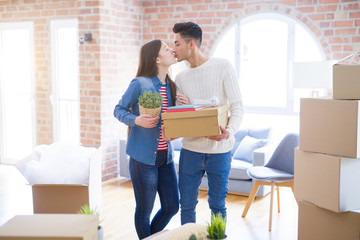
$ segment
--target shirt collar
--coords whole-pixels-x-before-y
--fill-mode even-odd
[[[162,84],[162,83],[158,77],[156,76],[152,78],[152,80],[155,86],[161,86]],[[168,78],[166,76],[166,84],[168,82]]]

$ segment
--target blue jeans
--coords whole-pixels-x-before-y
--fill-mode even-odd
[[[231,166],[231,157],[230,152],[218,154],[209,154],[190,151],[185,149],[181,149],[179,167],[179,186],[180,194],[181,216],[181,224],[192,222],[196,222],[196,206],[198,202],[199,187],[203,176],[206,171],[207,175],[209,188],[208,193],[208,202],[212,213],[216,215],[219,211],[226,220],[226,213],[225,200],[228,190],[228,179]]]
[[[164,229],[174,215],[178,212],[179,206],[179,199],[177,179],[175,168],[173,162],[167,164],[167,151],[158,151],[155,165],[149,165],[139,162],[132,158],[130,158],[129,168],[134,191],[136,201],[135,220],[135,227],[140,240]],[[161,205],[161,209],[156,214],[150,224],[150,217],[154,204],[157,191],[159,195]]]

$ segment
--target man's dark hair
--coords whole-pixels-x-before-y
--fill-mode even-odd
[[[196,23],[190,22],[185,22],[181,23],[176,23],[173,28],[173,32],[175,33],[179,33],[182,38],[187,42],[194,40],[198,48],[200,48],[202,41],[202,31],[200,27]]]

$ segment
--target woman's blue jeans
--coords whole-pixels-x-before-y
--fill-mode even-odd
[[[219,211],[226,220],[226,213],[225,200],[228,190],[228,181],[231,164],[231,156],[230,152],[218,154],[209,154],[190,151],[185,149],[181,149],[179,167],[179,186],[180,194],[181,216],[181,224],[192,222],[196,222],[196,206],[198,202],[199,187],[205,172],[207,173],[209,191],[208,189],[208,202],[212,213],[216,215]]]
[[[140,240],[164,229],[174,215],[178,212],[179,206],[179,199],[177,177],[173,161],[167,165],[167,151],[158,151],[155,165],[149,165],[139,162],[132,158],[130,158],[129,168],[136,201],[135,220],[135,227]],[[156,214],[150,224],[150,216],[154,205],[156,194],[158,192],[160,200],[161,208]]]

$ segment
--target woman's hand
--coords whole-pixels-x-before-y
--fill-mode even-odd
[[[176,99],[180,105],[185,105],[189,104],[189,100],[185,95],[181,94],[177,94],[176,97]]]
[[[154,128],[157,124],[159,120],[159,116],[155,117],[150,116],[152,115],[146,114],[141,114],[141,115],[135,118],[135,125],[137,125],[146,128]]]
[[[163,140],[168,142],[174,140],[178,138],[167,138],[163,137]],[[165,131],[164,126],[161,126],[161,130],[163,131],[163,136],[165,136]]]

